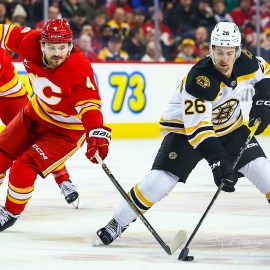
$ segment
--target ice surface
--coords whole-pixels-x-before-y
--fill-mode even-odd
[[[232,270],[269,269],[270,263],[270,206],[263,195],[245,178],[241,178],[236,186],[237,191],[231,194],[222,192],[217,199],[191,244],[189,254],[195,257],[194,262],[183,262],[177,260],[181,248],[170,256],[166,254],[140,220],[133,223],[123,235],[110,246],[106,247],[91,247],[96,239],[96,230],[107,223],[112,218],[114,210],[122,200],[121,196],[99,165],[92,164],[84,157],[84,146],[66,163],[73,182],[77,187],[80,194],[80,205],[78,210],[67,204],[62,196],[58,187],[51,176],[46,179],[37,178],[35,191],[32,198],[23,214],[13,227],[1,233],[0,238],[0,270],[64,270],[105,269],[111,270],[132,269],[147,270],[169,270],[174,269],[195,270]],[[146,214],[147,219],[166,243],[170,242],[178,230],[182,229],[186,230],[189,237],[208,205],[217,189],[214,183],[211,171],[206,162],[201,161],[189,177],[187,184],[178,184],[174,190],[164,199],[155,205]],[[149,171],[162,139],[150,139],[146,140],[112,140],[109,155],[105,162],[122,187],[127,191]],[[270,137],[260,137],[259,139],[266,153],[270,155]],[[7,179],[0,189],[0,203],[4,205],[7,186]]]

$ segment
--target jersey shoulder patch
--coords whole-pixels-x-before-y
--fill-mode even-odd
[[[204,100],[213,101],[218,96],[220,89],[220,83],[222,82],[215,77],[216,73],[216,70],[212,67],[212,62],[208,56],[207,58],[200,61],[192,67],[189,73],[188,74],[185,87],[187,93],[197,98],[204,99]]]
[[[234,66],[234,70],[235,74],[237,77],[254,73],[255,72],[259,69],[259,63],[257,59],[250,51],[242,49],[240,57],[236,60]]]

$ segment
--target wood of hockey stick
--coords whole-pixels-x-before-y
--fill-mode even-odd
[[[193,232],[189,238],[185,246],[182,250],[178,258],[178,260],[187,260],[188,255],[189,251],[188,247],[193,239],[198,230],[213,204],[220,193],[224,185],[222,182],[215,194],[207,208]],[[233,163],[232,169],[233,168],[234,169],[235,168],[243,153],[247,147],[252,138],[254,137],[255,133],[261,122],[261,119],[257,118],[259,119],[256,119],[254,126],[253,126],[247,139],[244,144],[240,149],[239,155],[237,157]]]
[[[186,232],[183,230],[178,231],[173,240],[167,245],[161,238],[152,226],[147,220],[136,206],[131,200],[128,196],[126,192],[124,190],[110,171],[106,165],[100,157],[98,153],[96,153],[95,156],[99,164],[117,189],[125,200],[136,214],[138,215],[140,219],[154,237],[169,256],[170,255],[172,254],[185,242],[186,238]]]

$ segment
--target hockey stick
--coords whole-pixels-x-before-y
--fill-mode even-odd
[[[178,231],[178,232],[174,238],[169,244],[169,245],[165,244],[164,242],[155,230],[147,220],[136,206],[131,200],[113,175],[100,157],[98,153],[96,153],[95,156],[99,164],[112,182],[117,189],[132,209],[139,217],[143,223],[155,238],[168,255],[172,254],[185,242],[186,238],[186,232],[183,230]]]
[[[225,183],[221,183],[219,187],[211,201],[207,208],[193,232],[189,238],[185,246],[182,250],[178,258],[178,260],[187,261],[191,261],[195,258],[192,256],[188,256],[189,251],[188,247],[193,239],[198,230],[213,204],[220,193]],[[238,155],[233,163],[232,169],[233,168],[234,169],[235,168],[243,153],[247,147],[252,138],[254,137],[255,133],[261,122],[261,119],[257,118],[255,122],[254,126],[253,126],[247,139],[244,144],[240,149],[239,155]]]

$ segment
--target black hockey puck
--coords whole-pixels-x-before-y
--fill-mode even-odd
[[[194,256],[188,256],[183,260],[186,261],[193,261],[194,260]]]

